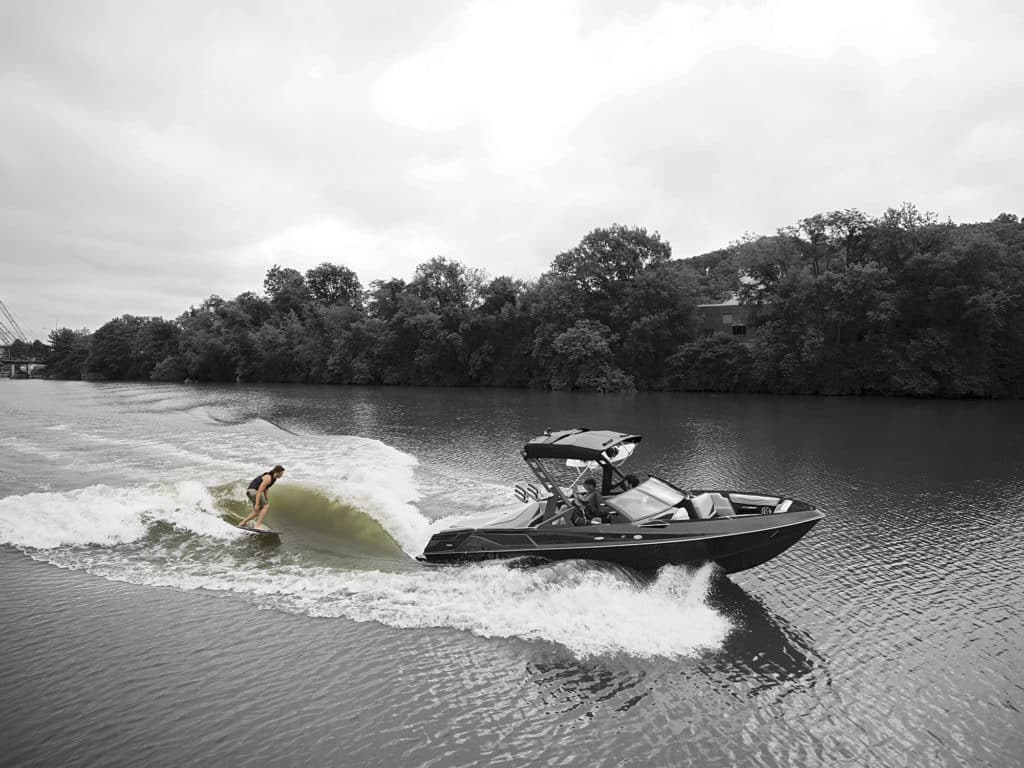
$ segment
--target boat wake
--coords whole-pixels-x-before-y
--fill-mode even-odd
[[[262,607],[315,617],[371,621],[398,628],[461,630],[483,637],[549,642],[565,647],[575,655],[688,656],[721,646],[730,628],[729,621],[706,604],[712,569],[663,568],[655,578],[643,580],[627,569],[574,561],[528,567],[498,561],[457,567],[421,566],[412,560],[440,522],[430,520],[415,506],[420,497],[417,459],[376,441],[344,436],[294,435],[265,423],[213,427],[203,434],[184,432],[160,438],[115,436],[74,428],[59,431],[62,443],[48,448],[58,461],[73,457],[88,477],[92,468],[105,481],[85,488],[31,492],[0,499],[0,543],[17,548],[36,560],[122,582],[230,595]],[[245,508],[242,479],[251,474],[254,431],[263,464],[286,463],[289,481],[274,488],[270,524],[287,531],[279,542],[269,544],[237,531],[231,524]],[[151,481],[118,484],[109,469],[113,463],[128,477],[150,476]]]

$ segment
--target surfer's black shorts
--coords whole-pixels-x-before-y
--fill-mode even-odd
[[[256,502],[257,490],[250,488],[246,490],[246,494],[250,502],[251,502],[254,506]],[[264,496],[264,506],[268,505],[269,501]]]

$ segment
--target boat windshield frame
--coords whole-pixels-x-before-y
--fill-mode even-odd
[[[608,485],[626,487],[626,477],[618,467],[632,455],[642,436],[615,432],[574,429],[542,436],[527,443],[521,452],[521,456],[543,487],[560,501],[565,508],[559,517],[563,516],[575,503],[571,490],[586,476],[597,475],[603,493]],[[578,470],[571,482],[569,495],[564,489],[544,461],[564,460],[566,467]],[[627,451],[620,446],[629,446]],[[603,450],[596,450],[603,445]]]
[[[607,505],[618,512],[630,522],[636,524],[651,521],[680,506],[687,497],[687,493],[659,478],[652,476],[639,485],[615,496],[604,499]]]

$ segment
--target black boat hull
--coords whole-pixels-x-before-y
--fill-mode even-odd
[[[525,529],[457,529],[435,534],[420,559],[427,562],[442,563],[468,562],[500,558],[533,557],[546,560],[587,559],[609,562],[639,570],[655,570],[665,565],[695,565],[712,561],[729,573],[741,571],[761,564],[779,555],[803,537],[824,515],[817,509],[806,509],[774,515],[760,515],[671,523],[662,527],[621,524],[576,527],[566,526]]]

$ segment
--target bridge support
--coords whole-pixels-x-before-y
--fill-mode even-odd
[[[0,359],[0,376],[6,376],[11,379],[20,378],[34,378],[33,373],[38,369],[45,367],[41,361],[33,359]]]

